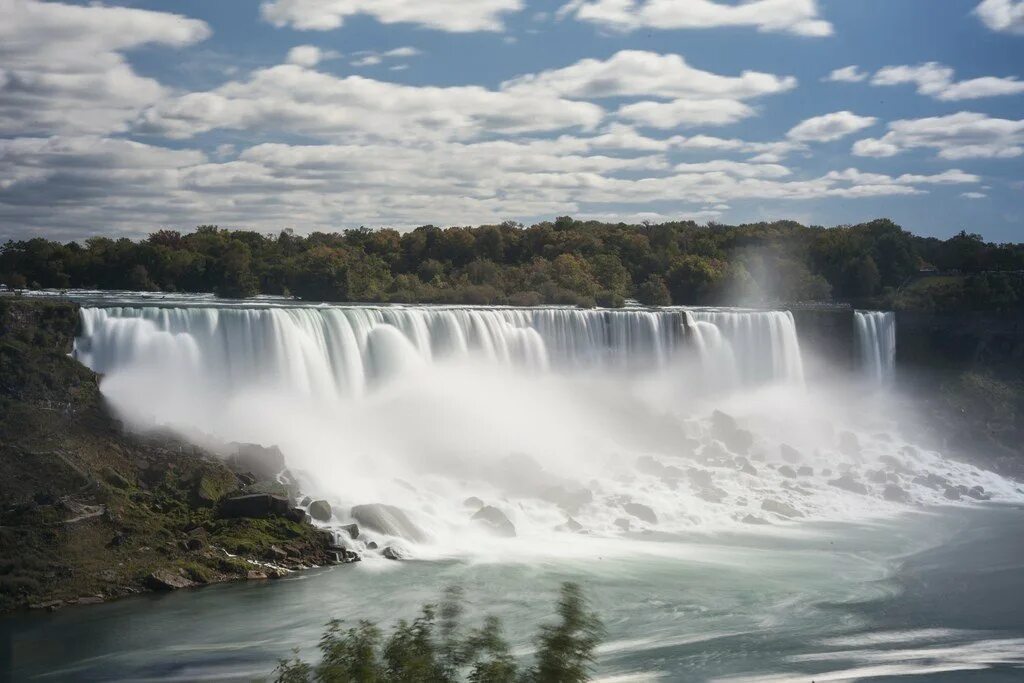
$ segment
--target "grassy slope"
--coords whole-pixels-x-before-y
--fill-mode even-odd
[[[216,500],[240,488],[240,480],[229,469],[200,451],[169,438],[138,438],[122,433],[119,423],[110,416],[100,395],[97,376],[67,356],[78,322],[77,307],[68,304],[0,298],[0,583],[0,611],[45,602],[117,597],[145,589],[145,577],[159,568],[179,573],[198,583],[243,578],[254,565],[228,557],[224,550],[253,559],[269,558],[272,544],[287,550],[293,565],[325,562],[324,538],[313,526],[276,517],[254,520],[223,520],[216,517]]]

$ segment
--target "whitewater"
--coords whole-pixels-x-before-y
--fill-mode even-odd
[[[372,560],[364,541],[401,543],[410,556],[531,561],[535,557],[679,552],[646,535],[737,530],[792,535],[808,522],[863,520],[890,517],[924,506],[1024,499],[1013,482],[920,445],[911,417],[896,410],[882,380],[892,373],[895,339],[893,314],[857,312],[857,367],[808,376],[806,359],[816,350],[802,347],[793,316],[789,311],[686,308],[606,310],[440,306],[309,306],[281,300],[232,306],[209,300],[171,299],[152,303],[133,300],[85,305],[74,354],[103,377],[100,389],[133,430],[170,429],[216,452],[234,441],[280,446],[287,460],[287,481],[296,481],[302,493],[331,502],[334,528],[351,521],[348,511],[357,504],[384,503],[401,507],[424,533],[419,540],[367,534],[352,543]],[[515,527],[515,538],[498,537],[470,519],[480,504],[495,506]]]

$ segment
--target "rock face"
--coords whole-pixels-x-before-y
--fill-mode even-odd
[[[277,446],[265,447],[257,444],[239,443],[235,454],[228,457],[226,461],[229,467],[238,472],[250,472],[255,475],[257,480],[275,480],[280,473],[285,469],[285,460],[283,454]]]
[[[264,493],[252,494],[227,498],[221,501],[220,508],[220,516],[226,518],[255,518],[273,515],[287,515],[290,509],[289,502],[286,498]]]
[[[311,517],[317,521],[326,522],[330,521],[332,514],[332,509],[329,503],[323,500],[316,500],[310,504],[308,510]]]
[[[196,585],[195,583],[181,575],[167,570],[159,570],[146,577],[145,584],[150,588],[154,590],[168,591],[191,587]]]
[[[515,527],[503,512],[494,506],[487,505],[483,507],[474,514],[471,519],[476,523],[487,529],[492,533],[498,536],[505,537],[516,537],[516,532]]]
[[[354,506],[351,511],[351,517],[357,521],[361,526],[381,534],[399,537],[417,543],[427,542],[430,538],[426,533],[412,522],[404,511],[394,506],[376,503]]]
[[[658,520],[654,511],[649,507],[642,504],[630,502],[623,505],[623,509],[629,514],[645,522],[652,524],[657,524]]]

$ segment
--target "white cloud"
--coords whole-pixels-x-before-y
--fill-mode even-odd
[[[850,82],[852,83],[865,81],[868,77],[868,74],[860,71],[856,65],[839,68],[834,70],[823,80],[831,82]]]
[[[681,99],[666,103],[645,101],[622,106],[617,113],[618,117],[644,126],[662,129],[702,125],[727,125],[755,115],[754,109],[742,102],[734,100],[685,100]]]
[[[83,6],[31,0],[0,0],[0,107],[0,134],[12,135],[55,132],[104,133],[124,130],[137,111],[165,96],[166,89],[155,80],[139,76],[126,62],[120,52],[146,45],[185,46],[205,39],[211,32],[204,22],[169,13],[95,5]]]
[[[986,26],[994,31],[1024,34],[1024,0],[984,0],[976,7],[975,12]]]
[[[1011,158],[1024,155],[1024,120],[1013,120],[993,118],[981,113],[961,112],[953,115],[896,121],[889,124],[889,131],[882,138],[859,140],[853,147],[853,153],[858,156],[889,157],[909,149],[923,148],[936,150],[940,158],[953,160],[971,158]]]
[[[976,200],[983,199],[987,197],[986,193],[980,192],[965,192],[960,195],[967,199]]]
[[[316,66],[324,59],[330,57],[337,56],[336,53],[327,53],[316,46],[308,45],[300,45],[290,49],[286,58],[287,63],[310,68]]]
[[[353,53],[358,58],[351,62],[352,66],[359,67],[374,66],[382,64],[387,60],[413,57],[423,54],[419,49],[409,46],[405,46],[381,52],[371,51],[364,51]],[[400,70],[393,67],[390,70]]]
[[[879,70],[871,80],[872,85],[881,86],[890,86],[910,83],[917,85],[917,92],[943,101],[955,101],[1024,93],[1024,82],[1018,80],[1014,77],[983,77],[958,82],[954,81],[955,72],[952,68],[933,62],[916,65],[887,66]]]
[[[820,17],[816,0],[749,0],[739,4],[705,0],[571,0],[557,12],[560,17],[572,15],[581,20],[620,30],[633,30],[643,28],[672,29],[697,29],[723,27],[752,27],[763,32],[786,32],[804,36],[827,36],[833,33],[832,25]]]
[[[745,99],[784,92],[796,88],[797,80],[790,76],[782,77],[760,72],[745,71],[738,77],[724,76],[692,67],[679,55],[633,50],[622,50],[606,60],[584,59],[570,66],[515,78],[502,84],[502,89],[549,91],[566,97],[592,99],[596,98],[641,96],[666,98]]]
[[[800,142],[827,142],[837,140],[871,126],[877,122],[876,117],[860,116],[849,111],[840,111],[807,119],[793,127],[787,134],[787,138]]]
[[[385,24],[410,23],[449,32],[499,31],[503,29],[502,15],[522,10],[523,0],[270,0],[261,4],[261,13],[265,20],[279,27],[288,26],[300,30],[329,30],[341,27],[347,17],[366,14]]]
[[[275,130],[333,140],[370,138],[415,141],[455,138],[468,139],[487,133],[511,135],[534,131],[553,131],[573,127],[590,128],[600,123],[604,112],[597,105],[533,93],[496,91],[477,86],[439,87],[417,87],[353,76],[342,78],[292,65],[281,65],[253,72],[247,80],[230,82],[216,89],[168,99],[146,110],[140,119],[139,130],[183,139],[217,128],[252,131]]]

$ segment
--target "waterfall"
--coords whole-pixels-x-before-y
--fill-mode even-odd
[[[118,306],[82,308],[82,333],[76,343],[75,357],[97,372],[108,373],[129,366],[174,365],[227,386],[285,390],[329,398],[358,395],[376,378],[392,376],[416,365],[470,356],[535,372],[596,368],[635,371],[663,369],[688,350],[696,350],[708,375],[718,376],[723,387],[774,381],[803,382],[803,369],[792,315],[787,312],[726,310],[581,310],[566,308],[487,308],[424,306],[213,307]]]
[[[896,322],[894,313],[877,311],[855,311],[855,321],[861,370],[870,379],[877,382],[883,382],[892,377],[895,367],[896,339]]]

